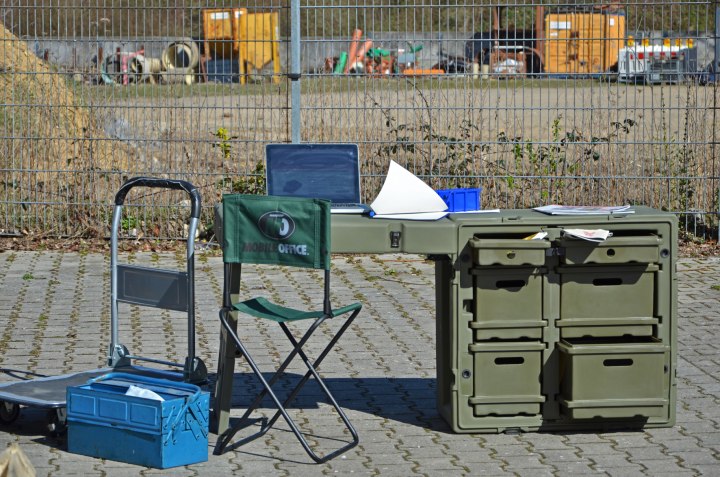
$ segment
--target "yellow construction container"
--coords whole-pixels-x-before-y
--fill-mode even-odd
[[[545,73],[564,73],[595,74],[607,71],[617,63],[618,53],[624,42],[625,30],[625,15],[594,13],[555,13],[546,15],[546,35],[544,52],[545,60]]]
[[[202,19],[204,39],[204,50],[203,54],[207,57],[212,57],[216,59],[224,59],[237,58],[240,52],[241,28],[241,19],[244,19],[248,13],[246,8],[228,8],[224,9],[206,9],[202,10]]]
[[[246,72],[251,74],[253,70],[260,70],[273,61],[274,83],[279,81],[280,66],[279,53],[278,12],[271,13],[251,13],[241,19],[240,27],[243,34],[244,44],[244,57],[246,64]]]
[[[273,81],[277,83],[280,79],[279,37],[278,28],[278,13],[249,13],[247,8],[202,9],[204,45],[203,55],[205,59],[232,59],[238,61],[240,81],[243,85],[247,80],[247,75],[253,71],[262,69],[272,61],[274,73]]]

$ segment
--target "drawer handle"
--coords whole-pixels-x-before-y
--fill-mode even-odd
[[[628,358],[624,358],[626,359],[606,359],[603,361],[603,365],[607,367],[623,367],[632,366],[633,364],[633,360]]]
[[[494,360],[495,364],[500,365],[512,365],[523,364],[524,362],[524,358],[522,357],[499,357]]]
[[[615,250],[611,248],[606,251],[606,254],[610,257],[614,256],[616,252],[615,251]]]
[[[506,255],[508,259],[514,259],[516,257],[516,253],[513,251],[508,251]]]
[[[520,288],[526,285],[526,281],[522,280],[500,280],[496,282],[496,286],[498,289],[503,288],[507,289],[516,288]]]
[[[618,277],[616,278],[602,278],[594,279],[593,281],[593,285],[596,286],[613,286],[622,285],[623,281],[622,282],[622,278]]]

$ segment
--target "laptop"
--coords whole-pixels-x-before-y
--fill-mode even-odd
[[[370,212],[370,207],[361,202],[360,173],[358,146],[354,144],[312,144],[308,143],[298,144],[266,144],[265,154],[266,166],[266,187],[268,195],[318,198],[331,200],[331,213],[361,214]]]

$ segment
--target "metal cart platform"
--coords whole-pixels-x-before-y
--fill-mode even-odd
[[[201,197],[195,186],[185,181],[138,177],[126,181],[116,195],[112,221],[111,240],[111,331],[107,367],[64,375],[39,377],[35,374],[14,370],[0,370],[10,374],[24,374],[33,378],[0,384],[0,424],[10,424],[18,418],[21,406],[37,407],[48,410],[48,431],[52,434],[59,434],[65,430],[66,387],[80,385],[95,377],[112,372],[120,372],[164,379],[202,384],[207,381],[207,367],[195,354],[194,243],[201,210]],[[185,191],[190,197],[190,214],[187,244],[187,268],[183,271],[135,266],[118,262],[118,237],[124,203],[128,192],[135,187],[163,188]],[[119,341],[119,302],[187,313],[188,348],[184,363],[176,363],[134,355]],[[154,363],[177,369],[157,369],[133,364],[138,361]]]

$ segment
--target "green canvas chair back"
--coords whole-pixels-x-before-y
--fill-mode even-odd
[[[233,194],[223,195],[223,259],[225,263],[248,263],[278,265],[330,270],[330,201],[319,199]]]

